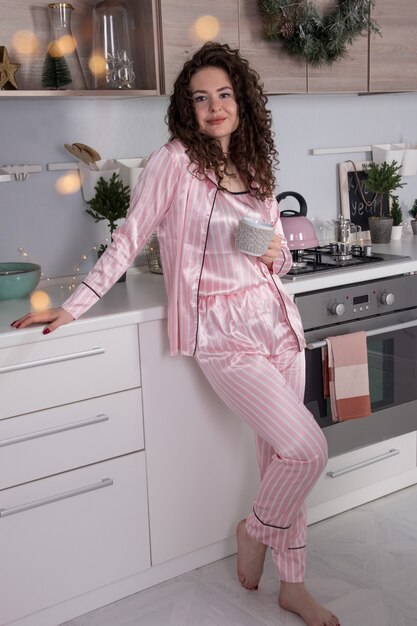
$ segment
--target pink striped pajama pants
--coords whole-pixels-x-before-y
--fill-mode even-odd
[[[302,582],[305,576],[307,519],[304,501],[327,463],[327,442],[315,419],[303,404],[305,372],[304,352],[300,352],[296,337],[288,324],[283,304],[275,286],[265,283],[254,287],[227,295],[202,296],[199,300],[199,334],[196,360],[213,388],[222,400],[252,428],[256,435],[257,456],[261,477],[261,485],[246,523],[247,530],[251,537],[271,547],[281,580],[292,582]]]

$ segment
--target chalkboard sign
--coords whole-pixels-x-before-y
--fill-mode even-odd
[[[367,173],[363,170],[363,166],[370,162],[357,162],[347,161],[339,164],[339,180],[341,203],[341,212],[344,217],[348,218],[356,225],[360,226],[365,237],[369,237],[369,230],[368,217],[373,216],[380,216],[379,203],[377,207],[372,201],[375,194],[366,190],[365,183]],[[385,194],[383,200],[383,217],[389,216],[389,195]]]

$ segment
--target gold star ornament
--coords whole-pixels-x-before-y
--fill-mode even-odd
[[[6,46],[0,46],[0,90],[6,90],[17,89],[17,84],[15,78],[15,72],[19,69],[20,65],[19,63],[11,63]]]

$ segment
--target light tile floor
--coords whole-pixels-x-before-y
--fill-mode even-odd
[[[417,626],[417,485],[367,504],[309,527],[307,585],[316,597],[338,615],[342,626]],[[269,554],[264,573],[258,592],[248,592],[238,584],[235,574],[235,556],[224,559],[131,596],[68,622],[61,626],[299,626],[304,623],[296,616],[281,610],[277,604],[278,577]]]

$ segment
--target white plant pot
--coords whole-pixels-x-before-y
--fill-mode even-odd
[[[391,236],[391,240],[400,240],[402,235],[402,223],[401,225],[395,226],[392,227]]]

